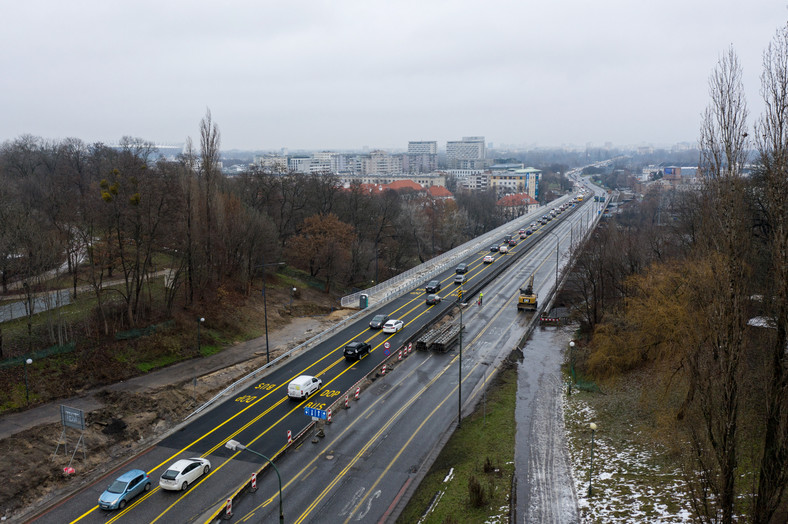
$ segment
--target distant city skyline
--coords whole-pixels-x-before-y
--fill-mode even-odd
[[[87,142],[115,142],[125,135],[158,143],[183,143],[188,136],[199,145],[199,122],[209,108],[222,134],[222,150],[270,151],[383,149],[406,150],[409,141],[436,141],[442,151],[448,142],[466,136],[484,136],[487,142],[527,147],[604,146],[666,145],[697,140],[702,113],[708,103],[708,78],[720,55],[731,45],[739,56],[751,117],[759,116],[762,106],[759,93],[762,53],[788,17],[785,4],[774,2],[747,3],[733,0],[670,0],[648,4],[618,0],[602,0],[592,3],[570,0],[556,3],[478,2],[456,0],[451,3],[408,0],[372,4],[358,0],[300,3],[282,3],[241,0],[227,4],[199,1],[111,3],[88,0],[75,4],[44,0],[4,4],[0,18],[0,97],[4,102],[0,142],[30,134],[48,139],[79,138]]]

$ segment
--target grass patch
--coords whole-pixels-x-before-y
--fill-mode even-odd
[[[605,386],[605,395],[575,390],[564,402],[564,414],[567,437],[567,446],[577,493],[581,521],[590,523],[643,522],[676,523],[691,522],[680,457],[657,440],[653,423],[644,413],[638,398],[649,391],[647,381],[630,379]],[[592,422],[597,424],[594,439],[592,494],[588,494],[591,459],[591,432],[588,425]]]
[[[500,372],[488,389],[486,404],[486,410],[482,405],[470,416],[463,419],[462,428],[456,430],[424,479],[397,522],[410,524],[416,522],[441,524],[447,522],[466,523],[481,523],[508,522],[511,484],[514,471],[515,422],[514,417],[517,387],[517,371],[515,366],[508,366]]]
[[[183,359],[185,357],[175,354],[168,355],[162,355],[150,360],[139,362],[134,366],[140,371],[146,373],[152,370],[170,365]]]
[[[200,354],[203,356],[209,356],[220,352],[224,348],[219,345],[200,345]]]

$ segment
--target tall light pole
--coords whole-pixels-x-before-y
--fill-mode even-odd
[[[591,430],[591,456],[589,474],[588,497],[592,497],[592,484],[593,464],[593,460],[594,454],[593,456],[594,446],[594,435],[597,428],[596,424],[592,422],[589,426]]]
[[[575,380],[575,373],[574,364],[575,366],[574,352],[575,342],[571,340],[569,344],[570,352],[570,378],[568,386],[568,395],[571,395],[572,385]]]
[[[556,295],[558,291],[557,287],[558,285],[559,263],[560,239],[556,233],[551,231],[547,231],[546,233],[550,234],[555,236],[556,240],[556,268],[555,275],[556,273],[555,280],[555,288]]]
[[[224,444],[227,448],[234,451],[239,450],[246,450],[263,458],[273,467],[277,475],[279,483],[279,518],[280,524],[284,524],[282,493],[282,485],[280,472],[274,463],[268,457],[245,446],[235,440],[229,440]]]
[[[296,288],[294,286],[291,290],[291,294],[289,308],[290,313],[292,316],[292,304],[295,292],[296,292]]]
[[[27,366],[32,364],[33,360],[31,358],[27,358],[24,363],[25,381],[26,399],[26,403],[29,407],[29,396],[28,379],[28,375]]]
[[[200,330],[201,324],[205,321],[205,317],[200,317],[197,321],[197,353],[199,354],[201,350],[200,334]]]
[[[461,391],[462,381],[462,333],[463,329],[462,310],[462,296],[463,294],[462,287],[460,287],[456,304],[459,309],[460,315],[459,347],[459,369],[458,392],[458,428],[461,428],[462,416],[462,395]]]
[[[257,267],[262,267],[263,273],[262,295],[264,303],[264,315],[265,329],[266,349],[266,353],[267,363],[270,362],[269,345],[268,331],[267,314],[266,284],[266,274],[265,270],[266,266],[277,266],[283,264],[283,262],[281,262],[266,264],[263,257],[263,263]]]

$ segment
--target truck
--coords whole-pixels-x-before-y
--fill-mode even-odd
[[[537,311],[537,294],[533,291],[534,275],[533,273],[525,286],[519,289],[520,293],[518,300],[517,307],[518,311],[522,310],[529,311]]]

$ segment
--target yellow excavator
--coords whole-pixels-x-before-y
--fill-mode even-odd
[[[517,307],[518,311],[522,310],[529,311],[537,311],[537,295],[533,290],[534,277],[533,273],[530,277],[526,286],[520,288],[520,294],[518,300]]]

